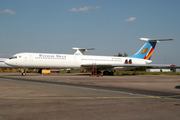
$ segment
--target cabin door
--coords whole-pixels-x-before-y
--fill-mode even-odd
[[[74,63],[78,62],[77,61],[77,58],[75,54],[74,56]]]
[[[32,62],[33,62],[33,55],[29,55],[29,61]]]

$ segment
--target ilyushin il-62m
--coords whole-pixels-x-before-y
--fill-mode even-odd
[[[124,57],[104,56],[83,55],[84,50],[85,51],[89,49],[83,49],[73,48],[77,50],[76,54],[69,55],[71,54],[60,54],[40,53],[18,53],[14,55],[5,61],[6,64],[15,67],[23,68],[22,76],[27,74],[24,71],[24,69],[29,68],[41,68],[39,69],[48,68],[69,69],[73,68],[88,69],[93,69],[94,64],[98,70],[105,70],[103,74],[113,74],[113,71],[118,70],[123,70],[132,69],[143,66],[170,66],[172,65],[153,64],[149,64],[152,62],[151,58],[155,48],[157,42],[161,41],[165,41],[174,40],[172,39],[158,39],[140,38],[140,40],[145,41],[145,43],[139,51],[135,54],[131,56]]]

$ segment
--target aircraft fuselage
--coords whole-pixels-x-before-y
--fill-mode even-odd
[[[122,57],[104,56],[100,56],[82,55],[82,56],[63,54],[57,54],[39,53],[20,53],[15,55],[8,60],[6,60],[6,64],[11,65],[15,66],[13,67],[31,68],[83,68],[85,63],[86,64],[98,64],[99,68],[106,68],[107,65],[109,69],[109,67],[108,64],[112,66],[111,68],[115,68],[115,65],[114,67],[111,65],[119,64],[117,65],[124,64],[144,64],[151,63],[151,60],[147,60],[134,58]],[[86,65],[85,65],[85,69],[89,67]],[[100,64],[104,65],[101,67]],[[91,69],[92,67],[93,66],[89,66]],[[130,60],[131,62],[131,63],[129,62]],[[127,62],[129,63],[126,63]],[[117,66],[116,67],[117,69]]]

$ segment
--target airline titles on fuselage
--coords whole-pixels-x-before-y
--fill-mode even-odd
[[[39,59],[61,59],[66,60],[66,56],[64,55],[49,55],[43,54],[39,54],[39,56],[34,58]]]

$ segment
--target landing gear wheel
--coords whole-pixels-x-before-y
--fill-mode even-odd
[[[104,71],[103,74],[104,75],[108,75],[108,71]]]
[[[22,73],[22,76],[25,76],[26,74],[27,73]]]
[[[113,71],[109,72],[110,71],[105,71],[104,70],[103,75],[114,75],[114,72]]]

